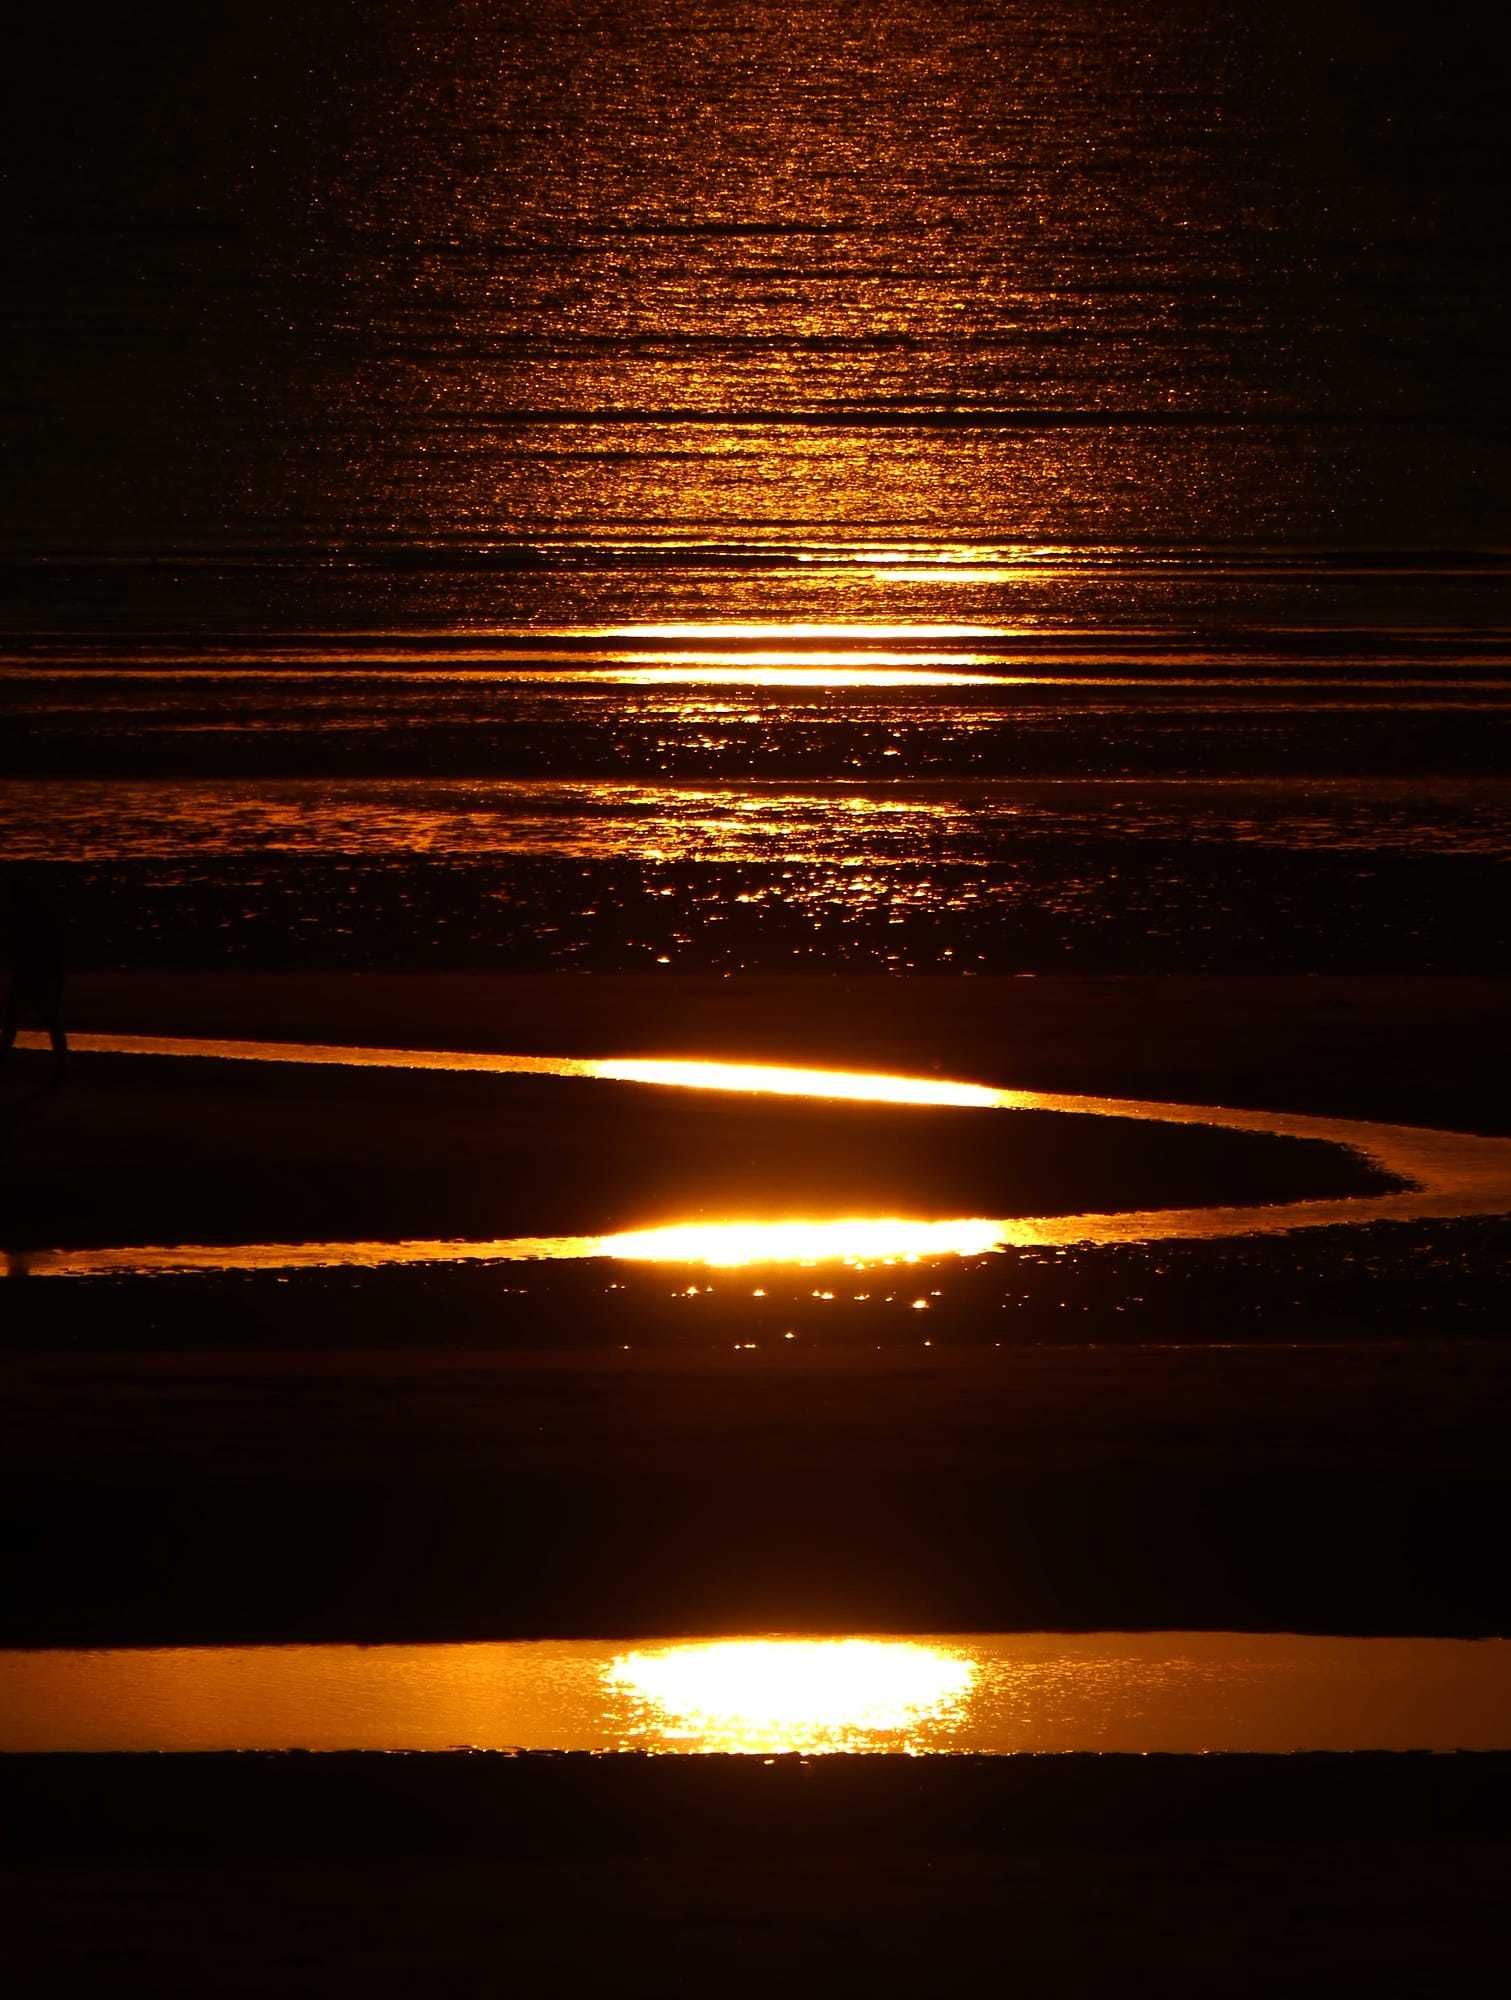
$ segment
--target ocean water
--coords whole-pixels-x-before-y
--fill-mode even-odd
[[[240,10],[231,22],[168,6],[82,47],[60,22],[23,25],[9,66],[13,277],[0,313],[11,364],[0,537],[0,860],[46,871],[82,962],[615,969],[1507,970],[1510,340],[1496,277],[1508,228],[1504,38],[1352,4],[1180,7],[993,0],[547,0],[530,8],[455,0],[421,9],[393,4]]]

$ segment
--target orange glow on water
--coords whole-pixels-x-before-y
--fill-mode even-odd
[[[619,1655],[604,1675],[608,1686],[633,1698],[649,1730],[672,1743],[709,1752],[833,1752],[875,1747],[880,1737],[894,1750],[922,1746],[925,1728],[955,1712],[968,1696],[977,1672],[972,1662],[940,1646],[910,1641],[851,1638],[843,1639],[741,1639],[677,1645]]]
[[[1511,1746],[1511,1642],[1159,1631],[1148,1633],[1033,1633],[555,1640],[418,1645],[329,1645],[0,1651],[0,1752],[446,1751],[463,1746],[504,1750],[665,1753],[1175,1753],[1385,1750],[1504,1750]]]

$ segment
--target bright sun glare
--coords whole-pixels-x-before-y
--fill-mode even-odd
[[[925,1726],[950,1718],[961,1706],[977,1675],[974,1663],[942,1648],[917,1642],[850,1638],[825,1640],[773,1638],[687,1644],[618,1656],[604,1672],[608,1687],[646,1705],[650,1733],[672,1740],[696,1739],[701,1749],[757,1753],[873,1747],[878,1736],[899,1737],[898,1748],[922,1748]]]

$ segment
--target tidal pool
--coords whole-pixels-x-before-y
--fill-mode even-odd
[[[1120,1752],[1474,1751],[1511,1749],[1511,1642],[1166,1631],[1138,1633],[797,1636],[385,1645],[380,1644],[0,1652],[0,1752],[441,1751],[464,1747],[494,1750],[742,1754]]]

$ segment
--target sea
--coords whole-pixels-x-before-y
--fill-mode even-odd
[[[1511,565],[1506,44],[1501,28],[1379,4],[1149,6],[1118,0],[454,0],[152,9],[78,37],[65,14],[21,23],[7,68],[10,206],[0,553],[0,868],[44,881],[83,965],[753,972],[1505,972],[1511,969]]]

